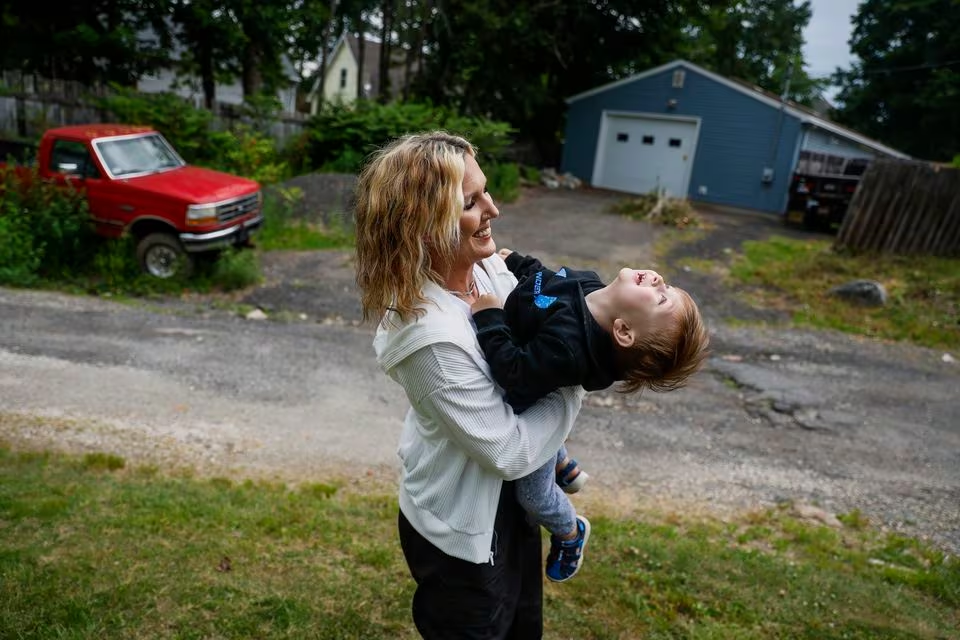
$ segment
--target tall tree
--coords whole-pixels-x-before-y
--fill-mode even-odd
[[[204,97],[204,104],[207,109],[213,109],[215,100],[215,87],[219,80],[233,80],[240,71],[234,53],[237,48],[238,33],[229,17],[216,0],[174,0],[173,17],[178,54],[176,64],[178,74],[199,77]]]
[[[609,0],[594,2],[567,0],[537,3],[519,3],[514,0],[436,0],[429,26],[426,67],[417,85],[417,91],[438,103],[453,104],[466,113],[491,116],[511,123],[533,143],[545,163],[556,164],[559,159],[560,132],[565,110],[564,98],[664,60],[680,40],[679,14],[670,0]]]
[[[0,67],[35,73],[51,78],[63,78],[85,82],[107,81],[130,85],[144,73],[154,70],[166,62],[169,39],[165,18],[169,5],[168,0],[95,0],[79,3],[67,3],[52,11],[49,5],[23,0],[8,0],[0,10]]]
[[[688,45],[685,55],[690,60],[722,75],[751,83],[779,95],[789,83],[787,98],[809,105],[824,87],[827,81],[810,77],[803,68],[803,31],[812,16],[809,0],[796,4],[791,0],[723,0],[719,2],[694,1],[686,3]],[[791,73],[788,84],[786,76],[788,69]]]
[[[850,44],[857,59],[850,70],[837,72],[836,79],[840,86],[838,119],[909,154],[926,159],[948,161],[960,150],[960,1],[956,0],[866,0],[859,7]]]

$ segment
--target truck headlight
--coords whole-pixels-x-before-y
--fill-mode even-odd
[[[217,223],[217,206],[214,204],[196,204],[187,206],[186,223],[190,226],[201,226],[213,224]]]

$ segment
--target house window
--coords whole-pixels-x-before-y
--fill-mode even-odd
[[[655,141],[655,140],[654,136],[650,135],[645,135],[642,139],[642,144],[647,145],[653,145]]]
[[[340,72],[340,88],[345,89],[347,85],[347,73],[348,73],[346,68],[342,68]]]
[[[685,80],[685,70],[677,70],[673,72],[672,85],[673,88],[683,88]]]
[[[675,148],[677,148],[681,147],[682,141],[681,139],[673,138],[672,137],[669,141],[669,146]]]
[[[617,133],[617,137],[616,138],[617,142],[628,142],[630,136],[626,133]]]

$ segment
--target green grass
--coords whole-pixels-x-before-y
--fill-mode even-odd
[[[927,347],[954,350],[960,348],[960,260],[925,256],[851,255],[835,252],[830,240],[800,240],[775,237],[765,241],[746,241],[730,262],[728,279],[736,286],[745,285],[751,288],[754,304],[789,310],[795,325],[840,330],[845,332],[898,341],[908,341]],[[882,307],[867,307],[843,300],[828,294],[829,289],[854,279],[870,279],[882,283],[888,294],[888,303]]]
[[[334,222],[325,224],[319,221],[310,221],[294,216],[294,210],[304,194],[301,189],[295,187],[284,189],[279,188],[264,201],[264,223],[257,237],[257,245],[264,250],[313,250],[352,247],[355,243],[353,232],[344,221],[344,216],[335,214],[326,217]]]
[[[408,612],[413,589],[396,540],[396,497],[334,481],[291,487],[274,483],[167,475],[154,468],[135,468],[110,453],[74,457],[0,449],[0,629],[4,638],[415,638]],[[861,514],[845,514],[848,525],[840,531],[796,521],[785,508],[742,515],[737,521],[720,522],[649,513],[622,520],[591,512],[594,531],[585,567],[572,584],[545,586],[546,638],[810,638],[960,638],[960,564],[915,541],[874,532]]]

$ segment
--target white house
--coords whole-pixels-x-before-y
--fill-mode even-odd
[[[359,39],[351,34],[344,34],[336,42],[329,56],[323,77],[317,78],[307,98],[310,105],[310,114],[316,114],[323,102],[333,103],[350,104],[357,99],[358,80],[361,84],[363,97],[374,97],[379,95],[380,64],[381,42],[366,38],[364,42],[364,52],[363,77],[359,79]],[[401,95],[405,82],[405,52],[396,48],[391,54],[393,61],[389,70],[390,85],[388,90],[392,99]]]

